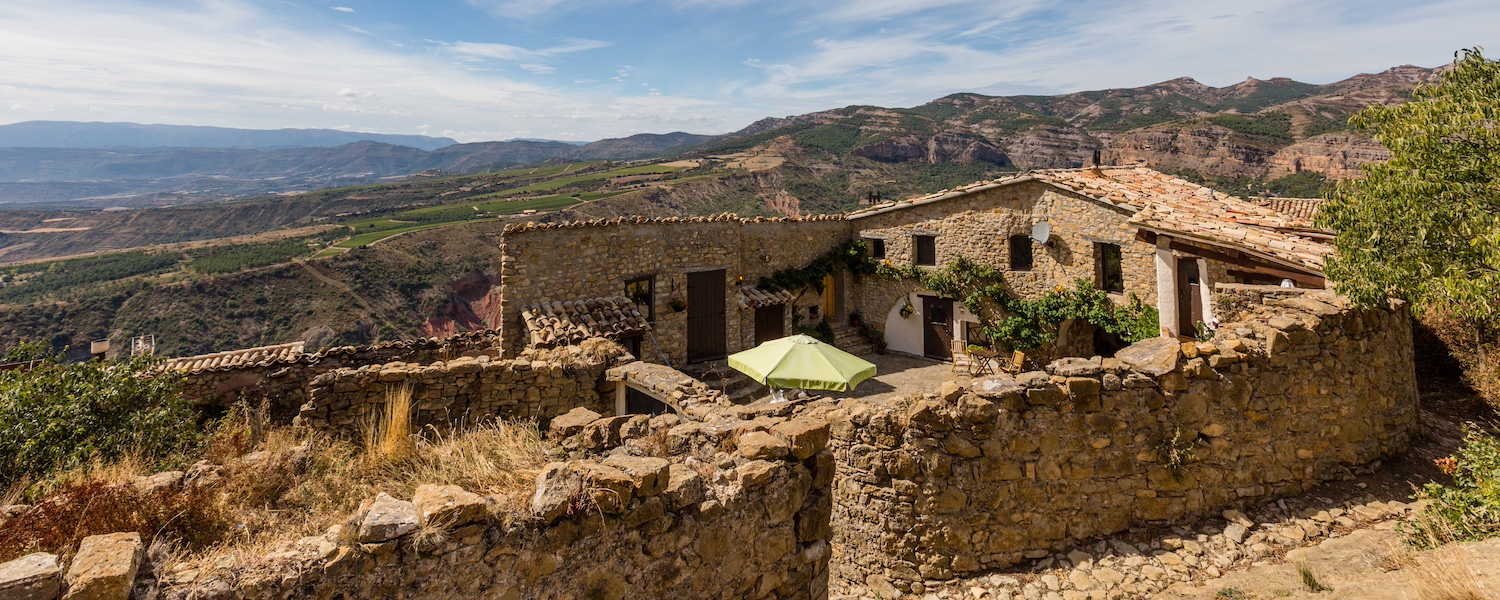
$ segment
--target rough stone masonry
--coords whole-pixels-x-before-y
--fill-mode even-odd
[[[1299,493],[1349,467],[1405,449],[1418,416],[1409,316],[1404,306],[1358,311],[1329,292],[1233,285],[1221,287],[1222,299],[1238,313],[1211,342],[1182,344],[1166,337],[1143,341],[1121,352],[1116,359],[1061,359],[1041,371],[977,381],[968,389],[948,384],[943,395],[906,402],[852,404],[832,414],[838,470],[833,527],[835,593],[858,587],[911,591],[913,583],[1013,565],[1139,523],[1172,521]]]

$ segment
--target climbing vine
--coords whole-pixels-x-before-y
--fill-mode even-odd
[[[857,280],[863,276],[877,273],[877,264],[868,257],[867,246],[864,241],[855,239],[846,242],[801,267],[791,267],[777,271],[770,276],[761,278],[758,286],[765,291],[790,290],[795,291],[810,288],[822,293],[824,278],[842,267],[850,272]]]
[[[928,289],[947,297],[959,299],[968,310],[978,318],[985,334],[1003,348],[1015,350],[1031,350],[1054,342],[1060,325],[1067,320],[1085,321],[1128,342],[1133,342],[1158,335],[1159,317],[1156,310],[1131,293],[1125,306],[1114,306],[1106,293],[1086,279],[1076,279],[1072,290],[1062,286],[1035,300],[1020,299],[1013,295],[999,270],[959,256],[941,269],[933,270],[912,266],[899,267],[887,264],[877,265],[876,275],[891,279],[915,279]]]

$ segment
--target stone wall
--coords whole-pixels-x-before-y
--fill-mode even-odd
[[[609,343],[611,354],[591,353],[576,345],[549,351],[530,352],[514,359],[494,359],[484,355],[423,364],[400,362],[337,369],[317,375],[307,387],[308,402],[299,408],[298,423],[318,429],[353,431],[364,421],[380,412],[391,394],[409,386],[417,427],[470,423],[493,418],[545,421],[578,407],[610,413],[614,403],[598,391],[604,372],[625,356],[613,352],[619,348]]]
[[[162,577],[161,598],[176,600],[300,598],[516,599],[525,598],[681,598],[751,598],[822,599],[827,597],[829,520],[834,463],[828,444],[828,423],[813,416],[798,417],[725,413],[710,417],[710,423],[679,424],[675,414],[657,417],[639,431],[619,431],[607,446],[593,446],[600,456],[550,464],[539,476],[527,508],[507,509],[504,499],[479,496],[453,486],[420,486],[410,501],[380,494],[338,530],[271,548],[262,558],[239,564],[222,562],[176,565]],[[670,439],[671,454],[652,455],[653,440]],[[592,422],[579,435],[600,427]]]
[[[503,332],[507,353],[519,352],[525,339],[519,314],[522,306],[544,301],[562,301],[623,295],[626,280],[654,277],[654,324],[641,349],[641,359],[659,363],[663,354],[674,365],[686,362],[686,313],[669,308],[670,300],[686,300],[686,272],[720,269],[725,270],[726,343],[729,354],[753,345],[754,311],[739,308],[740,286],[755,284],[759,279],[785,267],[802,267],[849,238],[848,225],[841,217],[810,217],[798,219],[744,219],[726,216],[707,219],[625,219],[552,225],[531,224],[507,228],[504,237],[505,255],[502,282],[504,291]],[[814,294],[804,294],[797,306],[820,303]],[[788,310],[785,326],[790,332],[791,318]]]
[[[852,404],[832,414],[839,477],[835,493],[833,590],[892,584],[905,591],[916,582],[1007,566],[1140,523],[1170,521],[1295,494],[1348,469],[1404,449],[1418,420],[1409,316],[1404,306],[1358,311],[1328,292],[1235,286],[1224,291],[1240,298],[1213,342],[1182,344],[1168,338],[1149,339],[1120,352],[1117,359],[1063,359],[1049,365],[1047,371],[975,381],[968,389],[948,383],[941,394],[899,402]]]
[[[318,375],[335,370],[394,362],[429,363],[464,356],[498,356],[499,331],[462,332],[444,338],[430,337],[395,341],[367,346],[347,346],[330,348],[316,353],[301,354],[289,359],[261,361],[222,367],[199,369],[183,374],[184,396],[200,406],[211,409],[222,409],[242,399],[255,404],[265,401],[277,421],[291,420],[307,400],[306,387]]]

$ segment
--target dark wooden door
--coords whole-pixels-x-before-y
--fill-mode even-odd
[[[785,336],[784,322],[785,316],[785,304],[780,304],[756,308],[755,314],[754,333],[756,345],[780,338]]]
[[[1198,323],[1203,321],[1203,312],[1201,288],[1201,282],[1197,259],[1189,257],[1178,258],[1178,280],[1177,284],[1178,300],[1178,317],[1179,335],[1191,337],[1196,336]]]
[[[926,296],[921,296],[924,327],[924,355],[929,358],[944,360],[952,360],[953,320],[953,300]]]
[[[724,270],[687,273],[687,358],[689,362],[698,362],[723,358],[726,354],[726,274]]]

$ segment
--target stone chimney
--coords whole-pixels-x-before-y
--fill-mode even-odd
[[[1094,149],[1091,160],[1085,173],[1090,177],[1100,177],[1104,176],[1101,167],[1101,159],[1102,151],[1099,149]]]

